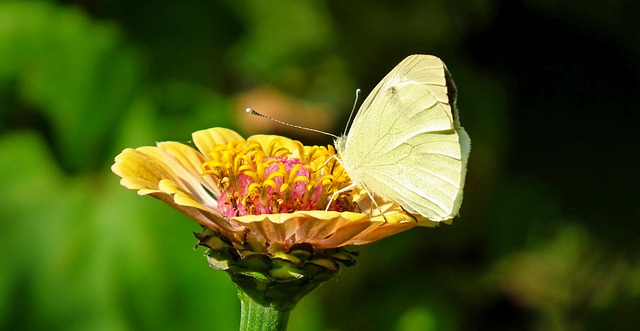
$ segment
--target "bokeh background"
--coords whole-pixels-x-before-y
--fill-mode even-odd
[[[436,54],[446,62],[458,86],[461,121],[473,141],[462,216],[451,225],[412,230],[360,248],[360,263],[306,297],[292,314],[289,330],[631,330],[640,325],[640,205],[639,201],[640,7],[637,1],[554,0],[503,0],[363,1],[315,0],[177,1],[71,0],[67,1],[0,1],[0,330],[238,330],[239,304],[227,275],[209,268],[201,251],[194,251],[196,223],[152,198],[143,198],[121,187],[109,167],[122,148],[149,145],[163,140],[189,141],[192,131],[215,126],[231,127],[246,135],[260,132],[286,134],[309,144],[331,144],[330,138],[290,129],[245,114],[241,109],[248,106],[287,121],[341,134],[358,87],[366,94],[393,66],[410,53]]]

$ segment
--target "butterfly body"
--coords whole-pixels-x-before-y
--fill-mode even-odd
[[[392,200],[402,206],[408,212],[435,222],[448,220],[456,216],[460,208],[470,146],[469,136],[460,125],[455,106],[455,88],[442,61],[436,57],[427,55],[411,55],[401,62],[378,84],[362,104],[347,135],[336,139],[335,145],[343,166],[355,184],[361,186],[370,193]]]

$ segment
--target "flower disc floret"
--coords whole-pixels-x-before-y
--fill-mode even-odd
[[[218,203],[223,215],[229,218],[238,216],[287,213],[299,211],[323,210],[329,202],[331,195],[339,189],[349,184],[349,178],[335,158],[333,149],[320,146],[305,147],[297,141],[285,140],[274,137],[266,145],[254,140],[231,142],[215,146],[208,155],[211,160],[202,164],[202,175],[215,177],[219,183],[220,195]],[[348,195],[342,195],[337,201],[332,201],[329,210],[344,211],[353,211],[353,205]],[[350,201],[345,204],[344,199]]]

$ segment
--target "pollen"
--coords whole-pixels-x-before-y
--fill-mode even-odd
[[[217,145],[208,154],[210,160],[202,164],[202,176],[213,176],[221,192],[218,198],[218,204],[226,217],[267,214],[288,213],[312,210],[324,210],[335,192],[351,183],[349,177],[337,160],[332,146],[319,146],[305,147],[300,142],[288,140],[285,142],[275,136],[262,136],[260,140],[240,141]],[[348,191],[340,194],[331,203],[328,210],[343,211],[355,211],[357,207]]]

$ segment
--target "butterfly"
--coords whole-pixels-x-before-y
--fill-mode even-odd
[[[470,138],[460,124],[457,110],[455,106],[456,90],[447,68],[439,58],[429,55],[410,55],[387,74],[363,102],[347,134],[337,138],[334,143],[343,167],[355,185],[359,185],[368,192],[395,202],[410,214],[436,222],[449,220],[457,215],[461,205],[467,165],[470,149]]]

